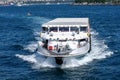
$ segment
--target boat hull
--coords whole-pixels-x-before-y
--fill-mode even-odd
[[[74,49],[76,50],[71,50],[64,52],[56,52],[58,51],[54,52],[56,51],[51,51],[44,48],[45,47],[39,46],[38,50],[39,52],[39,54],[40,54],[47,57],[68,57],[81,56],[89,52],[90,48],[90,44],[88,42],[86,45],[80,48]]]
[[[55,61],[58,65],[62,65],[63,63],[63,59],[67,57],[80,57],[85,55],[89,52],[90,48],[90,44],[88,42],[88,44],[80,48],[78,48],[74,50],[70,51],[72,50],[65,52],[53,52],[48,50],[41,46],[38,48],[38,50],[39,54],[47,57],[52,57],[56,60]]]
[[[55,59],[56,63],[60,65],[63,64],[63,58],[61,57],[55,57]]]

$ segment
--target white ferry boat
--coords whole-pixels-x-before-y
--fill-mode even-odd
[[[63,63],[63,59],[66,57],[69,57],[82,56],[89,52],[90,52],[91,48],[91,41],[90,30],[89,19],[87,18],[57,18],[53,20],[43,24],[42,24],[41,28],[42,28],[41,34],[40,32],[41,41],[39,41],[39,47],[38,49],[41,55],[49,57],[54,57],[56,62],[56,63],[61,65]]]

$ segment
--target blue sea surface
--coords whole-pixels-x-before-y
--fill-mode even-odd
[[[120,6],[89,6],[61,5],[31,5],[29,6],[23,6],[19,7],[15,6],[0,6],[0,80],[120,80],[120,26]],[[37,47],[37,43],[40,39],[39,37],[39,33],[41,29],[41,24],[42,24],[53,19],[60,17],[64,18],[63,17],[67,18],[69,17],[71,18],[88,17],[90,21],[91,32],[92,38],[92,51],[88,54],[82,58],[66,58],[64,59],[64,63],[60,66],[56,64],[53,58],[46,58],[40,55],[36,52],[35,51]],[[32,15],[27,16],[28,13]]]

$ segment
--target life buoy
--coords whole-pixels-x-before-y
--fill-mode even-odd
[[[88,38],[89,37],[89,33],[87,33]]]

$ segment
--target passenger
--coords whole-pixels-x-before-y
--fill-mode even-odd
[[[87,41],[84,41],[80,42],[81,47],[82,46],[85,46],[86,42]]]

